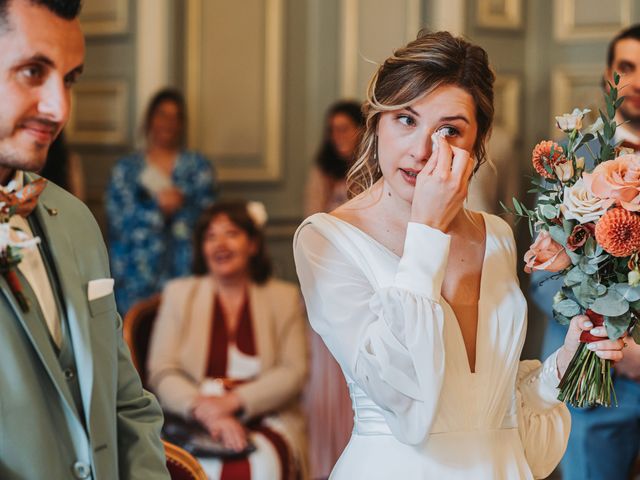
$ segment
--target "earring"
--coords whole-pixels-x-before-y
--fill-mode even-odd
[[[378,162],[378,138],[376,134],[374,138],[373,153],[373,157],[374,161]]]

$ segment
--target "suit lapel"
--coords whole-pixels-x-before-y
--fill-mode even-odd
[[[249,294],[251,318],[257,350],[257,354],[261,361],[262,368],[265,369],[272,365],[273,361],[273,353],[271,337],[272,332],[268,331],[269,324],[268,317],[271,313],[269,307],[271,303],[265,290],[265,286],[260,286],[252,283],[249,290]]]
[[[208,368],[210,342],[212,337],[211,333],[214,310],[215,287],[213,281],[207,276],[197,279],[194,285],[189,288],[195,288],[194,293],[188,292],[187,302],[188,306],[191,310],[189,329],[191,333],[188,351],[186,354],[193,357],[193,362],[194,370],[191,375],[199,381],[205,378]]]
[[[61,302],[66,314],[73,349],[85,416],[88,421],[90,417],[90,410],[94,372],[89,323],[90,314],[86,297],[86,282],[81,278],[73,248],[58,211],[52,189],[46,188],[42,194],[36,208],[31,215],[36,215],[42,229],[42,242],[47,242],[54,269],[58,276],[62,293]],[[25,179],[32,180],[32,175],[25,175]]]

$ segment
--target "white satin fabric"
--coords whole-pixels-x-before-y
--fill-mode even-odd
[[[356,421],[351,439],[330,477],[335,480],[403,478],[407,480],[428,478],[489,480],[545,478],[556,466],[564,453],[570,429],[570,417],[566,406],[556,400],[558,382],[555,355],[544,361],[518,361],[526,333],[526,303],[516,277],[516,250],[510,226],[497,217],[483,213],[487,236],[479,299],[476,371],[471,373],[463,340],[455,315],[440,293],[448,258],[450,237],[435,229],[410,222],[401,259],[355,226],[322,212],[306,219],[295,234],[294,247],[296,265],[312,328],[319,333],[340,364],[349,385]]]

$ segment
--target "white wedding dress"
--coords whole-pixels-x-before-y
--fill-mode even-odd
[[[462,335],[453,311],[440,294],[447,262],[450,236],[421,224],[409,223],[401,259],[355,226],[322,212],[309,217],[298,229],[294,241],[296,266],[311,322],[341,366],[350,389],[355,419],[352,437],[329,478],[336,480],[430,479],[445,480],[515,480],[547,477],[559,462],[565,450],[570,429],[570,415],[565,405],[556,400],[558,382],[555,354],[544,362],[519,360],[526,332],[526,303],[516,277],[516,250],[510,226],[497,217],[483,213],[487,236],[480,290],[475,374],[470,370]]]

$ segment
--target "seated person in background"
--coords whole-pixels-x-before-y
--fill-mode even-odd
[[[192,261],[191,238],[194,225],[201,212],[215,200],[214,171],[211,163],[199,153],[184,151],[185,102],[177,90],[167,89],[157,93],[150,102],[145,118],[146,149],[121,159],[114,168],[106,197],[109,247],[112,273],[115,280],[115,294],[119,311],[123,316],[134,303],[161,291],[166,281],[172,278],[188,275]]]
[[[164,290],[161,305],[152,335],[148,360],[149,382],[166,412],[195,420],[205,427],[212,437],[231,450],[242,451],[250,441],[257,449],[241,459],[229,460],[199,458],[209,478],[258,479],[270,480],[304,478],[305,462],[304,420],[299,408],[299,398],[307,374],[306,322],[298,289],[294,285],[271,278],[271,263],[266,253],[260,212],[261,204],[241,202],[218,203],[204,212],[195,229],[194,256],[194,276],[169,282]]]

